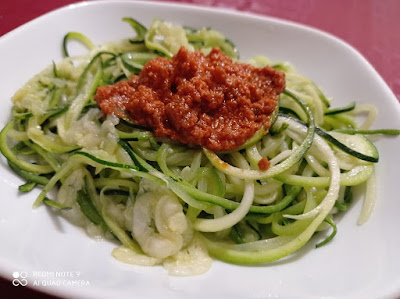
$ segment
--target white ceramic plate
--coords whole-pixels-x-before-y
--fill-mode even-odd
[[[385,138],[376,143],[382,157],[377,167],[378,203],[370,221],[361,227],[356,224],[362,201],[358,198],[352,208],[338,223],[338,233],[333,242],[319,249],[308,246],[289,259],[269,265],[252,267],[231,265],[215,261],[209,273],[195,277],[169,277],[161,267],[147,268],[123,264],[110,257],[115,244],[91,240],[83,231],[54,216],[44,206],[32,211],[31,206],[37,193],[19,194],[16,187],[23,182],[9,170],[3,157],[1,161],[0,180],[1,198],[0,221],[0,275],[13,281],[13,272],[25,275],[29,285],[51,293],[74,298],[213,298],[362,298],[395,297],[400,296],[400,235],[398,231],[398,215],[400,208],[398,181],[400,138]],[[9,119],[12,95],[21,85],[51,62],[61,58],[61,43],[65,32],[80,31],[97,43],[123,38],[134,34],[129,26],[121,21],[122,17],[131,16],[148,25],[156,17],[195,27],[210,26],[223,32],[236,43],[243,59],[262,53],[273,60],[286,60],[294,64],[298,71],[312,79],[334,98],[334,105],[339,106],[354,100],[360,103],[374,103],[380,111],[375,128],[400,128],[400,106],[396,98],[373,68],[359,53],[343,42],[320,31],[280,20],[211,9],[162,3],[113,1],[82,3],[54,11],[15,30],[0,39],[1,81],[0,96],[1,100],[0,123],[2,128]],[[52,286],[42,284],[62,284]]]

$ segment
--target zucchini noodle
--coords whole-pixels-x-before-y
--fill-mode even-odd
[[[147,62],[156,57],[172,57],[182,45],[191,51],[199,50],[206,54],[216,47],[235,61],[239,60],[238,52],[233,43],[221,33],[209,28],[197,29],[184,27],[156,19],[148,29],[133,18],[123,18],[134,31],[133,37],[97,46],[85,35],[75,32],[67,33],[63,41],[64,59],[51,65],[33,78],[14,95],[11,119],[0,133],[0,149],[12,170],[27,181],[18,189],[25,193],[38,186],[42,191],[34,203],[35,208],[44,204],[69,221],[86,229],[88,235],[118,241],[120,245],[111,254],[122,262],[144,266],[163,265],[171,275],[192,275],[204,273],[211,267],[211,256],[223,261],[238,264],[260,264],[286,258],[310,241],[319,247],[331,241],[340,227],[335,224],[335,216],[347,210],[351,204],[351,187],[366,183],[367,193],[359,224],[366,222],[371,215],[376,201],[374,167],[379,158],[377,149],[365,135],[371,134],[398,135],[400,130],[370,130],[377,113],[375,106],[352,103],[344,107],[330,107],[332,103],[311,80],[302,76],[288,63],[273,63],[259,55],[246,62],[257,67],[269,65],[284,72],[286,76],[286,90],[280,95],[278,112],[267,135],[263,128],[236,150],[213,152],[205,148],[191,147],[163,138],[156,137],[150,129],[110,115],[103,115],[93,98],[98,87],[126,80],[133,74],[138,74]],[[90,52],[81,56],[72,56],[67,46],[70,40],[79,40]],[[259,169],[258,162],[267,157],[269,169]],[[359,126],[354,116],[365,118]]]

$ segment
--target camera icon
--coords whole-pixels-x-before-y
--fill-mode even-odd
[[[28,283],[27,279],[26,279],[28,275],[27,276],[27,272],[23,271],[19,272],[15,271],[17,272],[13,272],[12,275],[14,279],[12,280],[12,284],[15,286],[21,286],[25,287]]]

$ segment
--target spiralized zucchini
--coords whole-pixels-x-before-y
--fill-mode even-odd
[[[283,258],[293,253],[308,242],[318,243],[317,247],[324,245],[336,234],[335,215],[348,209],[351,202],[351,187],[366,183],[368,191],[366,206],[360,216],[360,222],[365,222],[372,212],[376,197],[371,193],[375,188],[374,165],[379,159],[377,149],[362,133],[399,134],[398,130],[368,131],[376,114],[374,106],[359,106],[353,103],[346,107],[330,108],[331,102],[313,82],[297,73],[289,63],[272,63],[264,57],[255,57],[247,62],[258,67],[268,65],[286,72],[287,89],[280,97],[278,114],[268,134],[259,133],[238,150],[221,153],[187,146],[155,137],[151,131],[111,115],[103,115],[92,98],[97,87],[127,79],[133,74],[138,74],[147,61],[158,56],[172,57],[181,46],[207,53],[214,47],[220,47],[223,52],[235,60],[239,59],[235,46],[221,33],[208,28],[196,29],[183,27],[156,19],[148,29],[134,19],[124,18],[137,34],[132,38],[97,46],[82,34],[74,32],[66,35],[63,43],[65,59],[48,67],[29,81],[14,95],[11,121],[5,126],[0,135],[0,148],[12,170],[27,181],[19,190],[27,193],[37,185],[42,191],[34,203],[34,207],[46,204],[71,222],[85,228],[89,235],[119,240],[120,246],[111,253],[116,259],[128,263],[147,266],[161,264],[173,275],[190,275],[203,273],[211,267],[211,256],[227,262],[241,264],[265,263]],[[86,56],[69,57],[68,42],[71,38],[79,40],[90,49]],[[366,111],[369,116],[364,124],[359,127],[352,116]],[[258,169],[258,161],[263,158],[269,159],[270,167],[267,171]],[[56,190],[55,197],[49,199],[50,190]]]

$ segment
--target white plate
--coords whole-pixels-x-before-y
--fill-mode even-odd
[[[348,213],[338,222],[338,234],[330,244],[319,249],[308,246],[289,259],[269,265],[252,267],[231,265],[215,261],[210,272],[198,277],[169,277],[161,267],[147,268],[123,264],[113,259],[110,254],[115,245],[108,242],[98,242],[87,237],[84,232],[55,217],[44,206],[32,211],[31,206],[38,192],[20,195],[16,187],[23,182],[9,170],[3,157],[1,161],[0,181],[1,197],[0,222],[0,274],[11,281],[13,272],[26,273],[29,285],[51,293],[74,298],[203,298],[295,298],[314,298],[318,297],[359,298],[396,297],[400,295],[400,238],[398,222],[400,208],[398,181],[400,138],[385,138],[376,142],[381,156],[377,169],[378,203],[370,221],[361,227],[356,224],[361,205],[360,197]],[[334,104],[339,106],[355,100],[359,103],[374,103],[380,111],[375,128],[400,128],[400,106],[396,98],[370,64],[357,52],[342,41],[317,30],[280,20],[212,9],[163,3],[125,2],[114,1],[82,3],[57,10],[35,20],[0,38],[1,78],[0,96],[1,100],[0,123],[2,128],[9,118],[11,105],[10,97],[21,85],[51,62],[61,58],[61,44],[64,34],[69,31],[80,31],[98,43],[134,35],[129,26],[121,21],[121,17],[132,16],[147,25],[156,17],[195,27],[210,26],[223,32],[236,43],[243,59],[262,53],[273,60],[286,60],[294,64],[298,71],[312,79],[334,98]],[[78,279],[91,286],[75,285]],[[42,286],[43,282],[50,284],[60,283],[60,286]]]

